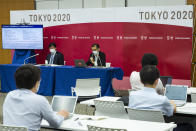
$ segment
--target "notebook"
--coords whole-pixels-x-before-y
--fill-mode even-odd
[[[182,106],[186,103],[187,97],[187,92],[188,86],[186,85],[169,85],[167,84],[165,88],[165,97],[166,95],[169,100],[173,100],[175,102],[176,106]]]

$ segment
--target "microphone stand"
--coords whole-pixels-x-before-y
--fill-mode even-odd
[[[24,64],[26,64],[26,60],[27,60],[34,57],[39,55],[40,54],[35,54],[35,55],[28,57],[25,59],[24,60]]]

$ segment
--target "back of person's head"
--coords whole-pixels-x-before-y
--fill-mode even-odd
[[[96,47],[98,50],[100,47],[100,45],[96,43],[94,43],[94,45],[93,43],[91,47]]]
[[[49,48],[54,47],[56,48],[56,44],[54,42],[49,44]]]
[[[154,66],[158,65],[158,60],[156,55],[151,53],[147,53],[143,55],[142,60],[141,62],[142,66],[143,67],[147,65],[156,65]]]
[[[141,82],[145,85],[146,84],[153,85],[158,78],[160,77],[160,73],[158,69],[157,70],[156,66],[150,65],[146,65],[148,66],[144,66],[141,70],[140,72],[140,76]]]
[[[40,68],[39,68],[35,66],[30,64],[25,64],[27,65],[23,65],[19,67],[16,71],[14,77],[15,75],[15,79],[17,88],[32,89],[35,85],[37,81],[40,81],[40,77],[41,73]]]

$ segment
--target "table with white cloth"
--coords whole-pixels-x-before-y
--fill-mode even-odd
[[[164,116],[166,122],[170,122],[183,123],[193,123],[193,126],[195,126],[196,121],[196,103],[187,102],[184,106],[180,107],[177,107],[176,112],[172,117],[170,117]],[[116,101],[121,97],[110,97],[104,96],[106,97],[102,97],[88,100],[80,102],[80,104],[85,104],[90,106],[94,106],[94,100],[112,101]],[[128,106],[125,106],[125,108],[128,108]],[[195,128],[196,128],[196,127],[193,127]]]
[[[178,107],[177,106],[176,113],[180,114],[195,115],[196,115],[196,103],[193,103],[187,102],[184,106]],[[80,102],[80,104],[85,104],[90,106],[94,106],[94,100],[110,101],[117,101],[120,97],[105,96],[103,97],[101,97],[97,98],[84,101]],[[128,108],[126,105],[125,108]]]
[[[59,128],[57,129],[64,130],[72,130],[83,131],[87,131],[87,125],[91,125],[100,127],[111,128],[123,129],[127,129],[127,131],[144,131],[142,130],[149,131],[172,131],[176,126],[176,124],[170,123],[149,122],[145,121],[131,120],[123,119],[111,118],[103,116],[96,116],[80,115],[74,114],[72,118],[63,121],[63,122]],[[41,124],[41,127],[44,128],[51,128],[46,120],[43,120]]]

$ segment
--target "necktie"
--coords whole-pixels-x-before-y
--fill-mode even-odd
[[[53,64],[54,56],[54,54],[51,54],[50,60],[49,64]]]

